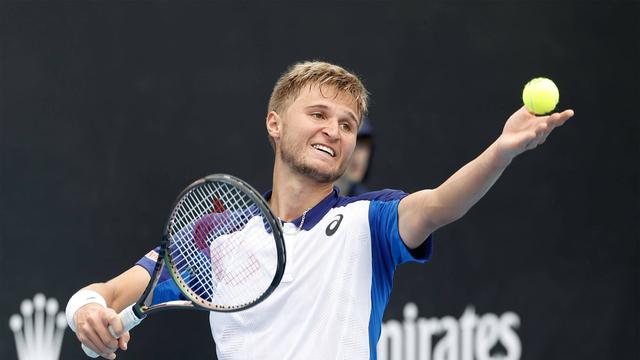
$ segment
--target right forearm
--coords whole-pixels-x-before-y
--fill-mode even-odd
[[[113,301],[114,295],[114,291],[109,289],[109,286],[105,283],[93,283],[81,289],[84,290],[90,290],[94,291],[98,293],[104,298],[107,305],[110,305]]]
[[[150,278],[148,273],[141,266],[134,266],[118,276],[104,283],[94,283],[87,286],[84,289],[95,291],[103,297],[108,307],[113,309],[119,312],[133,303],[140,297],[144,289]]]
[[[117,312],[119,312],[129,305],[138,299],[135,297],[127,296],[126,292],[119,291],[118,287],[113,284],[111,280],[105,283],[94,283],[87,286],[82,289],[94,291],[101,295],[105,299],[106,307],[114,309]]]

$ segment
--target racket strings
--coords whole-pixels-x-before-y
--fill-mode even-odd
[[[215,243],[212,253],[212,264],[219,265],[227,259],[232,260],[230,264],[224,264],[230,271],[216,266],[214,273],[219,276],[218,280],[225,282],[233,286],[239,285],[255,275],[258,270],[268,270],[267,266],[260,266],[256,251],[262,247],[271,245],[272,250],[274,242],[264,241],[272,238],[261,236],[265,231],[263,222],[259,220],[263,217],[254,218],[262,213],[254,202],[244,193],[226,183],[222,183],[222,188],[214,188],[215,196],[221,196],[226,193],[235,193],[231,198],[231,207],[240,211],[230,213],[236,218],[231,223],[236,224],[242,224],[243,229],[226,228],[225,230],[234,232],[229,236],[235,237],[234,241],[222,241]],[[247,296],[266,290],[275,272],[275,269],[268,271],[262,279],[268,279],[269,283],[255,284],[259,285],[255,289],[247,288]],[[239,257],[227,256],[238,251],[242,252]],[[254,223],[252,227],[248,227],[249,221]]]
[[[204,220],[194,223],[194,220],[210,213],[207,194],[203,194],[201,190],[197,188],[191,191],[199,196],[189,196],[185,197],[182,208],[186,208],[188,210],[182,214],[178,213],[175,219],[181,219],[184,221],[175,221],[179,228],[186,229],[181,232],[181,236],[174,241],[173,252],[178,252],[180,256],[173,256],[177,259],[176,264],[180,273],[187,283],[195,293],[206,299],[211,298],[214,292],[213,281],[207,276],[212,273],[211,262],[207,259],[208,251],[202,247],[202,239],[205,239],[205,243],[211,229],[209,226],[200,226]],[[219,226],[214,236],[219,236],[223,233],[230,231],[228,225],[217,221]],[[196,248],[189,246],[191,242],[191,238],[195,238]]]
[[[180,277],[193,295],[210,307],[228,307],[241,306],[257,300],[269,287],[275,275],[277,266],[277,251],[272,231],[261,210],[249,196],[232,185],[222,182],[207,182],[196,187],[183,196],[175,210],[169,227],[170,243],[169,250],[176,276]]]
[[[183,230],[180,234],[179,241],[174,241],[174,245],[171,249],[178,252],[180,256],[173,255],[174,259],[177,259],[176,264],[181,275],[187,282],[193,291],[207,299],[211,298],[214,291],[213,282],[207,279],[207,275],[211,273],[210,262],[207,258],[207,248],[206,239],[209,235],[209,228],[197,227],[202,224],[195,221],[210,213],[207,194],[203,194],[200,188],[194,188],[190,194],[183,199],[183,204],[177,209],[186,210],[182,212],[178,211],[175,220],[175,224]],[[222,224],[217,230],[214,236],[220,236],[220,232],[229,232],[230,230],[226,224]],[[196,239],[197,248],[190,246],[192,237]],[[204,238],[206,248],[202,247],[202,242]],[[197,278],[192,279],[193,275]]]

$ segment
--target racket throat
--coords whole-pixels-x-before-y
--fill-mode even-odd
[[[142,310],[139,304],[135,303],[131,308],[131,311],[132,313],[136,318],[141,320],[145,318],[146,316],[146,315]]]

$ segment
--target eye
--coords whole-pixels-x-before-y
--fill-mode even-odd
[[[349,123],[345,122],[343,123],[341,123],[340,126],[341,129],[346,132],[352,132],[353,127]]]
[[[323,119],[325,118],[323,113],[319,112],[315,112],[311,113],[311,116],[317,119]]]

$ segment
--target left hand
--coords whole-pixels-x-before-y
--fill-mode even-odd
[[[497,142],[499,152],[505,160],[509,161],[519,154],[532,149],[545,142],[550,133],[556,128],[563,125],[566,121],[574,115],[574,111],[569,109],[561,112],[545,116],[537,116],[530,113],[524,106],[510,116],[505,125],[502,133]]]

